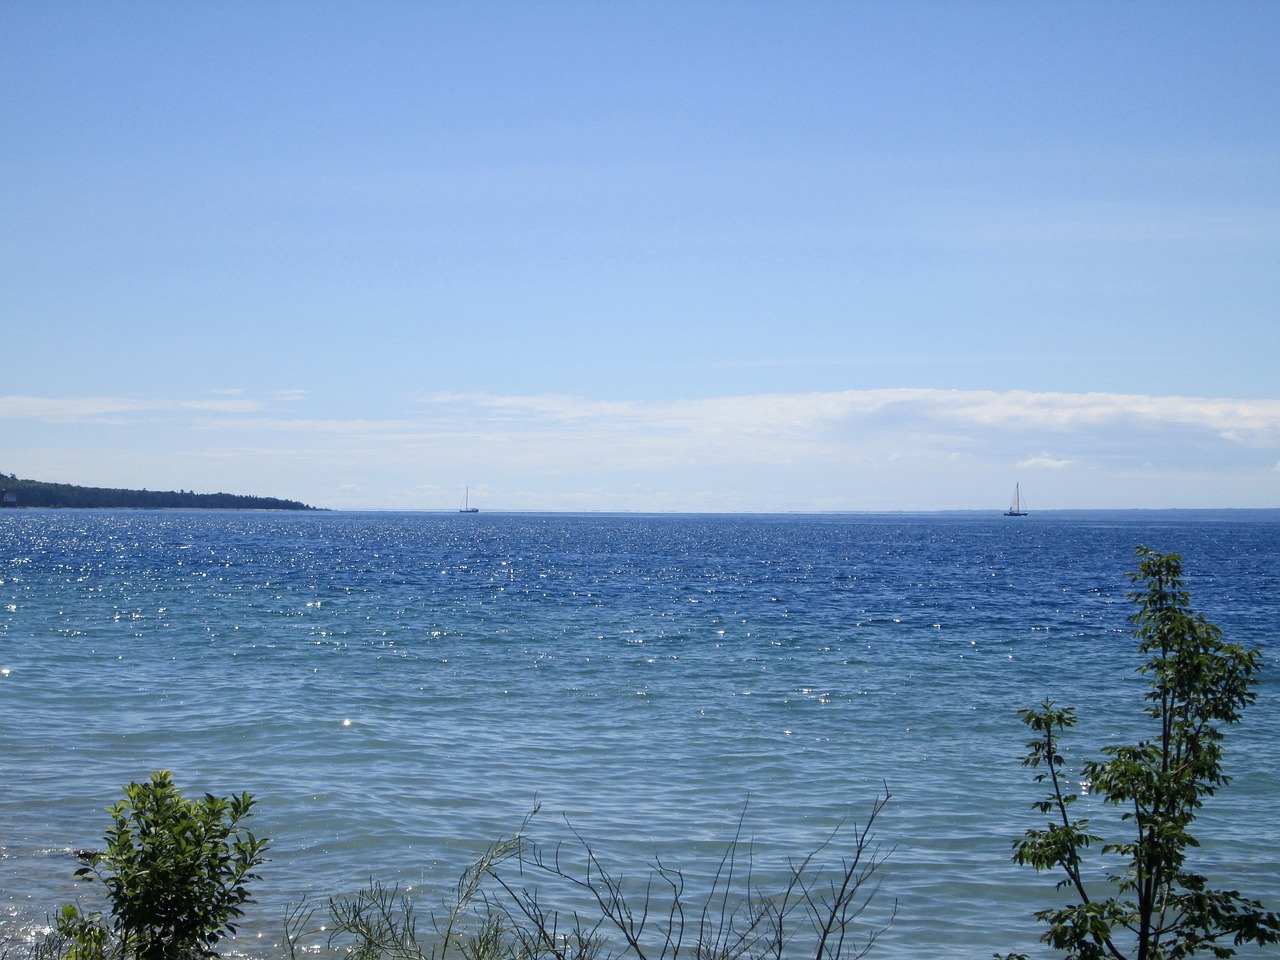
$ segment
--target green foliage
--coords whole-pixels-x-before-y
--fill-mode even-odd
[[[1160,554],[1139,546],[1137,572],[1129,576],[1138,588],[1127,596],[1138,607],[1130,618],[1141,652],[1150,656],[1140,670],[1150,681],[1146,711],[1153,721],[1153,735],[1135,744],[1105,747],[1102,760],[1084,764],[1082,776],[1105,801],[1120,808],[1131,832],[1124,841],[1103,844],[1099,852],[1110,862],[1104,899],[1084,869],[1083,853],[1103,839],[1090,831],[1088,819],[1071,817],[1076,796],[1069,791],[1059,737],[1076,723],[1074,711],[1047,700],[1037,709],[1021,711],[1022,720],[1034,733],[1023,765],[1042,770],[1033,779],[1049,785],[1049,795],[1032,807],[1051,818],[1043,829],[1032,830],[1014,843],[1014,861],[1041,871],[1061,871],[1059,886],[1079,902],[1035,914],[1048,928],[1041,940],[1070,957],[1082,960],[1174,960],[1208,954],[1221,959],[1235,955],[1234,945],[1280,943],[1280,917],[1234,891],[1216,891],[1188,865],[1188,850],[1199,845],[1190,828],[1204,801],[1230,782],[1222,767],[1222,725],[1238,722],[1245,707],[1253,703],[1259,652],[1225,642],[1219,629],[1191,610],[1181,574],[1181,556]]]
[[[101,923],[101,915],[97,913],[83,915],[77,906],[68,904],[63,906],[57,922],[57,935],[45,952],[51,959],[61,957],[71,960],[98,960],[108,955],[111,945],[110,931]]]
[[[126,797],[109,810],[114,823],[105,836],[107,851],[91,855],[91,865],[76,872],[78,877],[103,884],[110,909],[109,925],[100,915],[83,915],[76,906],[64,906],[57,930],[67,941],[70,960],[94,960],[117,955],[134,960],[180,960],[216,956],[217,941],[236,932],[235,922],[250,902],[248,883],[259,878],[253,871],[264,859],[267,843],[242,827],[255,802],[248,794],[223,798],[207,794],[201,799],[184,799],[166,770],[152,774],[148,783],[131,783],[123,789]]]

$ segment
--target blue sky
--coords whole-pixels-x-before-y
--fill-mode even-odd
[[[742,511],[998,509],[1019,481],[1032,507],[1280,507],[1280,3],[685,2],[547,3],[12,3],[0,9],[0,472],[82,484],[264,494],[338,508],[455,509],[466,484],[482,509]]]

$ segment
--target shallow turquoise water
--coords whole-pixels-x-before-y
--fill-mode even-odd
[[[11,511],[0,518],[0,942],[30,937],[56,905],[74,896],[72,849],[98,845],[121,784],[167,767],[187,792],[252,792],[261,802],[255,826],[274,843],[239,950],[275,942],[283,903],[357,889],[370,876],[407,885],[432,901],[486,842],[511,831],[538,802],[535,836],[564,837],[564,817],[618,863],[686,857],[692,875],[708,869],[744,808],[762,865],[808,851],[844,816],[859,820],[885,784],[894,796],[876,831],[891,854],[878,904],[898,901],[898,919],[872,956],[961,958],[1036,947],[1031,913],[1052,897],[1052,882],[1008,862],[1010,840],[1035,824],[1017,710],[1049,696],[1080,709],[1079,749],[1135,736],[1142,711],[1125,596],[1135,543],[1184,554],[1194,605],[1239,643],[1268,645],[1259,701],[1228,743],[1235,782],[1205,813],[1205,865],[1280,907],[1280,746],[1275,624],[1280,621],[1280,516],[1276,512],[1096,514],[747,517],[178,513]]]

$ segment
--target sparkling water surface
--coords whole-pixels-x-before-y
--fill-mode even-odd
[[[874,908],[899,914],[871,957],[974,958],[1016,948],[1042,956],[1032,913],[1053,901],[1053,880],[1010,863],[1010,841],[1039,822],[1028,806],[1040,793],[1020,763],[1027,737],[1016,712],[1049,696],[1080,711],[1072,762],[1141,733],[1143,688],[1125,600],[1135,544],[1182,554],[1194,605],[1236,642],[1265,648],[1258,702],[1228,737],[1228,767],[1236,780],[1205,808],[1197,863],[1244,893],[1280,908],[1280,705],[1275,626],[1280,620],[1280,512],[1189,512],[783,516],[104,512],[16,510],[0,516],[0,944],[30,942],[59,904],[83,896],[72,850],[98,847],[121,786],[164,767],[187,794],[250,792],[260,801],[252,825],[273,844],[234,953],[276,955],[284,904],[355,891],[372,877],[410,889],[428,907],[448,892],[462,867],[541,804],[530,831],[542,840],[567,836],[565,820],[630,875],[658,856],[697,877],[711,870],[742,815],[762,873],[818,845],[842,820],[861,823],[880,790],[893,794],[874,831],[890,856]],[[1087,796],[1081,807],[1101,825],[1115,813]]]

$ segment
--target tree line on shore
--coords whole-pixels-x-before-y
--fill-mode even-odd
[[[190,491],[159,491],[93,487],[30,480],[0,474],[0,498],[6,507],[129,509],[209,509],[310,511],[318,508],[293,500],[223,493],[197,493]]]

